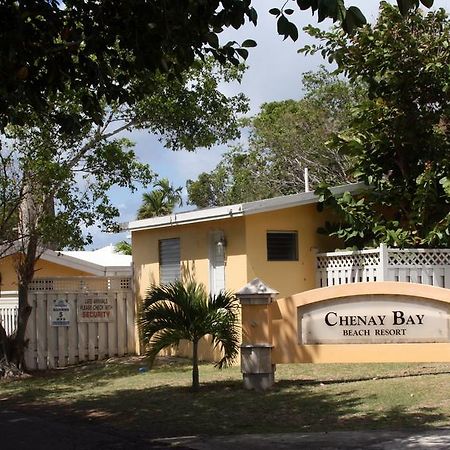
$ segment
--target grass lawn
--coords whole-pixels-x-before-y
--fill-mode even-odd
[[[51,414],[69,414],[81,419],[97,421],[128,430],[140,431],[152,437],[162,437],[204,434],[217,435],[224,434],[323,431],[350,429],[376,429],[450,427],[450,364],[380,364],[278,365],[276,374],[277,384],[272,390],[265,392],[243,391],[239,367],[219,371],[208,364],[200,366],[201,390],[197,393],[190,392],[191,368],[187,360],[161,359],[151,371],[139,371],[146,363],[144,359],[135,357],[91,363],[81,366],[35,374],[31,377],[15,381],[0,381],[0,410],[15,406],[42,409]]]

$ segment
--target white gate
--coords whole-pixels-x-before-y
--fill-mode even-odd
[[[102,359],[113,356],[119,356],[136,353],[135,304],[131,286],[131,278],[70,277],[66,278],[36,279],[30,287],[29,300],[32,309],[27,328],[28,347],[25,354],[27,369],[44,369],[64,366],[90,360]]]

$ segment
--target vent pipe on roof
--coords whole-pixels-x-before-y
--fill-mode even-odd
[[[304,188],[305,192],[310,192],[309,185],[309,174],[308,167],[305,167],[304,170]]]

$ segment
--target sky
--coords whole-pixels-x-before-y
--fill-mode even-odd
[[[307,56],[298,53],[298,49],[306,44],[315,42],[301,30],[297,43],[289,39],[285,41],[276,33],[276,18],[267,12],[271,7],[280,7],[285,1],[271,0],[259,0],[253,2],[258,12],[258,27],[248,24],[238,30],[227,30],[219,36],[223,44],[229,40],[241,42],[248,38],[257,41],[257,47],[249,49],[249,56],[246,62],[248,67],[240,84],[224,85],[221,89],[224,94],[232,95],[242,92],[250,99],[250,115],[257,114],[262,103],[267,102],[301,98],[302,94],[301,76],[304,72],[317,70],[321,63],[329,66],[319,55]],[[156,136],[144,131],[136,131],[125,135],[135,142],[135,152],[140,161],[147,163],[160,178],[167,177],[174,186],[183,186],[186,198],[185,184],[188,179],[194,179],[202,172],[211,171],[219,162],[222,154],[228,149],[227,145],[217,146],[210,149],[199,149],[194,152],[179,151],[175,152],[164,148]],[[115,188],[110,193],[111,202],[120,210],[119,222],[127,222],[134,219],[142,199],[142,193],[149,190],[141,188],[131,194],[128,190]],[[117,242],[127,237],[127,233],[113,234],[104,233],[94,227],[87,230],[93,235],[93,244],[86,249],[93,249]],[[326,29],[332,25],[331,19],[317,25],[317,16],[312,16],[310,11],[301,11],[294,7],[295,13],[291,18],[296,24],[299,30],[309,24]],[[353,5],[359,7],[370,22],[375,22],[380,0],[346,0],[346,6]],[[433,9],[441,6],[450,11],[450,0],[435,0]],[[184,209],[194,207],[184,205]]]

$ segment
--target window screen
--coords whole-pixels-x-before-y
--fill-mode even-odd
[[[298,260],[298,239],[296,231],[271,231],[267,233],[267,257],[268,261],[294,261]]]
[[[160,283],[168,283],[173,282],[180,279],[180,242],[179,238],[175,238],[171,239],[164,239],[159,241],[160,274]]]

